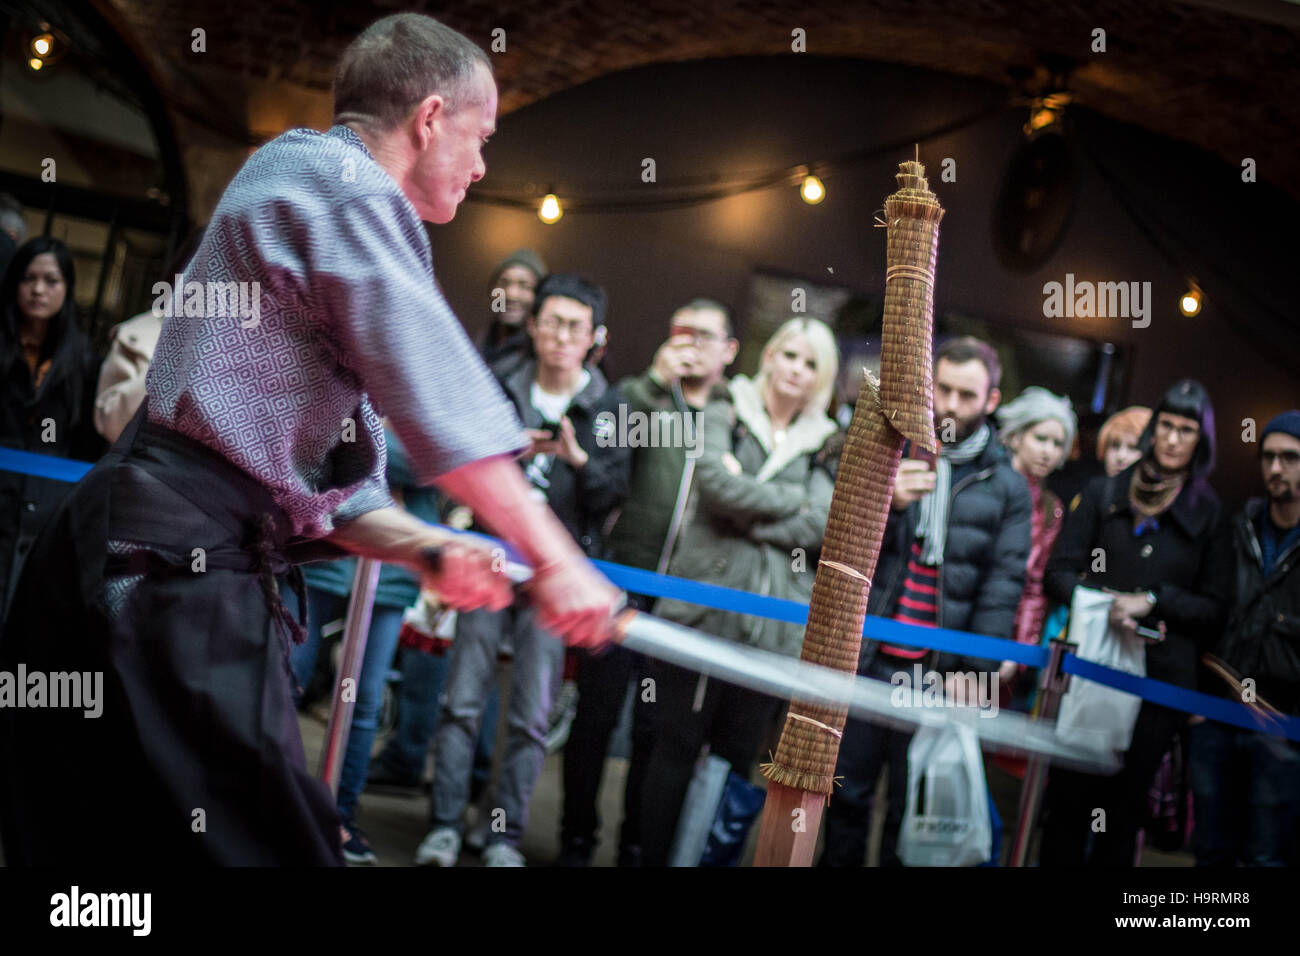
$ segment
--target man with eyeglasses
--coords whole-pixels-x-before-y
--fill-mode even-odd
[[[1252,499],[1233,519],[1232,544],[1235,567],[1233,603],[1225,635],[1205,663],[1228,685],[1214,683],[1230,697],[1269,712],[1300,715],[1300,410],[1289,410],[1266,424],[1260,442],[1260,464],[1267,497]],[[1297,819],[1300,814],[1300,744],[1281,737],[1203,719],[1190,729],[1191,767],[1197,821],[1196,852],[1198,866],[1286,866],[1300,863],[1296,856]]]
[[[629,680],[634,679],[632,738],[617,861],[620,866],[637,866],[640,858],[640,807],[644,773],[654,736],[652,719],[655,709],[645,683],[647,670],[639,657],[617,646],[603,654],[579,654],[577,711],[564,752],[564,797],[560,865],[589,866],[594,853],[599,825],[597,806],[606,753],[626,700]],[[680,414],[689,429],[715,388],[725,393],[724,373],[739,350],[726,306],[710,298],[694,298],[673,312],[668,339],[660,346],[648,371],[619,383],[627,403],[627,418]],[[684,441],[680,446],[655,442],[631,450],[631,490],[609,537],[610,560],[663,573],[682,522],[693,473],[693,460]],[[629,594],[629,603],[649,611],[650,599]]]
[[[483,609],[460,613],[450,653],[442,711],[436,739],[431,829],[416,851],[417,865],[455,866],[462,844],[462,818],[469,795],[472,762],[483,708],[496,675],[498,655],[505,639],[513,648],[508,735],[497,781],[484,804],[489,814],[484,866],[525,866],[519,846],[526,825],[530,799],[543,765],[548,719],[563,676],[564,641],[537,626],[532,605],[521,599],[503,611]],[[551,274],[540,284],[526,327],[536,353],[500,381],[532,441],[520,459],[534,496],[548,505],[588,557],[601,556],[603,525],[628,493],[629,450],[602,432],[603,422],[616,413],[623,397],[594,366],[583,364],[605,322],[606,296],[601,288],[575,275]]]

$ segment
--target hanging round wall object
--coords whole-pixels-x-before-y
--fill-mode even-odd
[[[1065,235],[1074,208],[1074,162],[1068,142],[1057,126],[1041,132],[1019,146],[1013,155],[999,192],[992,218],[994,248],[1000,262],[1009,269],[1019,272],[1035,272],[1049,259]]]

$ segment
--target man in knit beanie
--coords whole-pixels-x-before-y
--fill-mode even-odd
[[[530,353],[530,341],[524,328],[525,319],[531,314],[537,288],[548,273],[545,263],[535,251],[524,248],[513,252],[498,264],[491,276],[491,320],[480,347],[485,361],[500,377],[508,376]]]

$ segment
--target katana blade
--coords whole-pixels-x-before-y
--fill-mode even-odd
[[[1114,754],[1085,747],[1057,737],[1054,723],[1033,720],[1026,714],[1004,710],[992,712],[978,707],[926,706],[912,700],[920,697],[919,688],[900,689],[884,682],[831,669],[763,649],[728,641],[630,609],[622,611],[615,624],[616,640],[627,649],[775,697],[848,708],[853,716],[903,729],[963,723],[974,729],[983,747],[1001,753],[1030,756],[1039,755],[1072,768],[1093,773],[1114,772],[1119,766]],[[900,706],[899,698],[910,701]]]

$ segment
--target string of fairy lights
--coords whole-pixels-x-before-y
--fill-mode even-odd
[[[658,189],[602,194],[593,190],[569,190],[563,200],[553,184],[539,200],[525,190],[503,191],[477,188],[468,198],[472,201],[511,208],[533,210],[543,224],[556,225],[567,212],[598,213],[668,210],[689,207],[780,186],[797,188],[802,202],[819,206],[829,195],[823,178],[886,155],[892,155],[911,144],[923,144],[970,127],[1007,109],[1001,101],[924,132],[863,148],[828,160],[779,168],[729,180],[712,177],[685,177],[656,183]],[[1062,123],[1063,113],[1073,96],[1062,89],[1025,100],[1021,97],[1012,102],[1029,105],[1029,118],[1024,127],[1025,136],[1034,136]],[[27,66],[36,75],[56,64],[71,44],[48,23],[42,22],[26,44]],[[1199,314],[1205,297],[1195,277],[1187,277],[1187,290],[1180,296],[1179,309],[1188,318]]]
[[[569,211],[592,213],[660,211],[702,204],[775,187],[797,188],[802,201],[812,206],[822,203],[828,195],[823,177],[867,162],[883,155],[893,155],[910,144],[924,144],[974,125],[1007,109],[1006,103],[997,103],[930,130],[871,146],[829,160],[780,168],[722,182],[715,177],[687,177],[655,183],[659,188],[604,194],[592,189],[572,189],[564,200],[551,184],[539,201],[531,184],[526,189],[511,191],[477,189],[468,197],[473,201],[522,210],[534,211],[542,223],[553,226]],[[1073,96],[1063,90],[1028,98],[1015,98],[1010,105],[1028,105],[1029,116],[1022,130],[1027,139],[1062,127],[1065,108],[1073,101]],[[1195,277],[1187,276],[1187,288],[1179,297],[1179,311],[1186,317],[1195,317],[1203,307],[1204,295]],[[1128,203],[1123,204],[1141,228],[1141,219]]]

